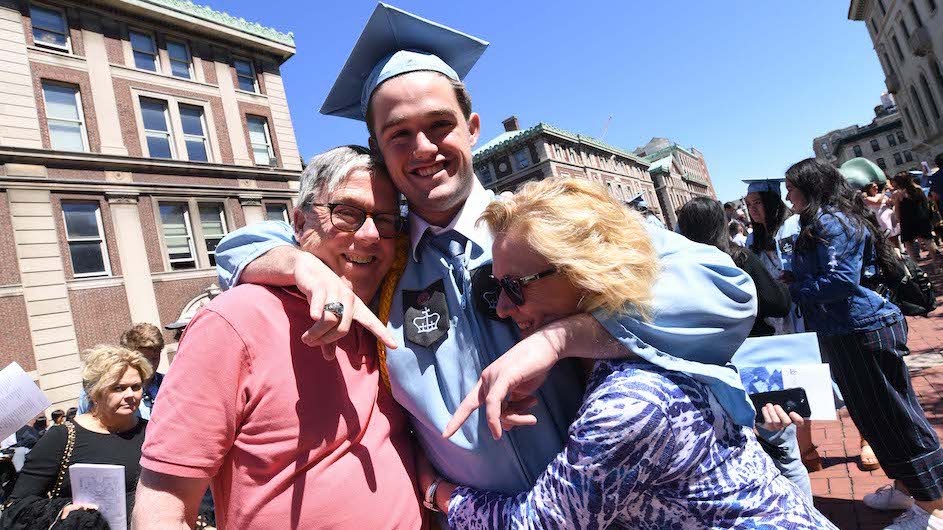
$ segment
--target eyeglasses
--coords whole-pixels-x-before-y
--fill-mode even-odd
[[[380,237],[387,239],[393,238],[402,230],[403,220],[400,216],[392,214],[378,214],[366,211],[356,206],[338,203],[312,203],[313,206],[325,207],[329,208],[332,225],[339,230],[346,232],[357,232],[365,222],[368,217],[372,218]]]
[[[508,297],[515,305],[520,306],[524,304],[523,287],[540,279],[554,274],[558,271],[554,268],[551,268],[542,272],[527,276],[517,278],[506,276],[496,280],[501,290],[504,290]]]

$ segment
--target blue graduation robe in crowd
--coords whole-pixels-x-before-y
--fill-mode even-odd
[[[476,384],[482,369],[520,340],[516,325],[493,318],[494,293],[481,292],[482,273],[490,272],[492,235],[476,222],[484,208],[495,196],[476,181],[474,190],[456,219],[445,229],[429,228],[423,220],[411,214],[411,256],[394,298],[389,325],[399,347],[386,353],[393,395],[411,415],[418,438],[433,464],[443,475],[458,483],[513,494],[530,488],[565,443],[568,428],[582,400],[584,372],[574,363],[559,363],[539,391],[537,405],[532,411],[539,418],[537,426],[514,429],[496,442],[489,433],[482,410],[476,411],[451,439],[442,439],[441,432],[457,407]],[[756,313],[755,287],[749,277],[735,266],[726,254],[663,229],[648,228],[661,260],[661,274],[654,288],[655,301],[653,322],[643,323],[629,314],[593,314],[632,353],[668,369],[682,370],[707,383],[737,423],[752,426],[755,412],[735,370],[727,363],[748,334]],[[225,236],[216,250],[220,284],[224,289],[236,284],[244,266],[273,247],[295,243],[292,228],[282,222],[256,223]]]

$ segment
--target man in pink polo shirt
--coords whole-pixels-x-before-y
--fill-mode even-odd
[[[283,528],[382,529],[419,529],[423,523],[414,477],[414,455],[403,414],[379,379],[376,338],[358,323],[337,343],[335,360],[326,360],[320,350],[302,343],[302,334],[312,326],[309,301],[296,289],[245,284],[220,295],[193,319],[184,335],[151,420],[141,462],[143,466],[133,518],[134,529],[192,528],[206,484],[212,487],[219,527],[242,530]],[[371,300],[394,259],[394,238],[401,229],[395,191],[382,166],[375,166],[366,149],[349,146],[333,149],[314,158],[301,177],[299,202],[294,214],[295,236],[302,248],[331,267],[361,300]],[[340,317],[342,326],[350,327],[354,300],[324,300],[324,309]]]

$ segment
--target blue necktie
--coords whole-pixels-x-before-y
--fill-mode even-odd
[[[429,239],[429,244],[438,250],[447,257],[455,258],[464,254],[467,242],[467,238],[461,234],[453,230],[449,230],[441,234],[433,236]],[[431,231],[426,233],[431,235]]]

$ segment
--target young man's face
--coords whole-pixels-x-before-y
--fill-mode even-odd
[[[371,140],[380,151],[394,184],[407,197],[411,210],[431,224],[444,226],[457,214],[472,189],[474,174],[472,162],[472,147],[478,140],[480,124],[478,115],[473,113],[465,119],[450,81],[443,75],[433,72],[413,72],[392,78],[376,89],[370,102],[372,125],[375,136]]]

